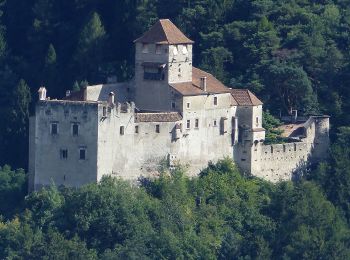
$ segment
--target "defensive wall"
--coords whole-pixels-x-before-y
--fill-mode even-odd
[[[328,134],[329,128],[329,116],[311,116],[304,124],[302,128],[302,134],[300,137],[300,141],[290,143],[267,145],[261,145],[261,149],[253,150],[253,153],[258,152],[259,153],[254,161],[250,162],[255,165],[251,174],[268,180],[274,182],[285,180],[289,180],[295,178],[305,170],[308,164],[317,162],[328,157],[329,138]]]

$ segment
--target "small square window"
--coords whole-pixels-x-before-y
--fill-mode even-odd
[[[214,97],[214,105],[216,106],[218,103],[218,98],[216,97]]]
[[[188,129],[190,129],[190,120],[187,120],[186,127]]]
[[[63,159],[67,159],[68,157],[68,150],[66,149],[61,149],[60,152],[60,158]]]
[[[124,126],[120,126],[120,135],[124,135],[125,134],[125,130]]]
[[[135,127],[135,133],[138,134],[139,132],[139,126],[137,124]]]
[[[57,135],[58,133],[58,123],[51,123],[51,130],[50,128],[51,135]]]
[[[86,148],[80,148],[79,151],[79,160],[86,160]]]
[[[156,133],[160,133],[160,125],[158,125],[160,124],[156,125]]]
[[[199,128],[199,119],[195,119],[195,128]]]
[[[72,125],[72,132],[73,136],[78,136],[79,134],[79,124],[75,123]]]

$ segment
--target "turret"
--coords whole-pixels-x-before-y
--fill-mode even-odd
[[[188,38],[168,19],[163,19],[154,24],[149,31],[135,41],[136,48],[135,57],[135,96],[136,106],[141,109],[152,110],[160,110],[164,111],[171,110],[171,95],[169,83],[192,82],[192,47],[193,41]]]

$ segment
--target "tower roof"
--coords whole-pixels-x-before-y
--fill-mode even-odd
[[[186,37],[169,19],[160,19],[146,32],[139,38],[134,41],[135,42],[147,43],[166,44],[191,44],[194,42],[193,41]]]

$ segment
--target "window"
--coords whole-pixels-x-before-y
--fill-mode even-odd
[[[51,124],[51,130],[50,128],[51,135],[57,135],[58,133],[58,123],[56,122],[52,123]]]
[[[174,46],[173,50],[173,54],[175,57],[178,53],[178,51],[177,46]]]
[[[149,44],[144,44],[146,43],[142,44],[142,53],[148,53],[149,52],[148,45]]]
[[[137,124],[135,127],[135,133],[138,134],[139,132],[139,126]]]
[[[176,103],[175,102],[171,102],[171,108],[174,109],[176,108]]]
[[[63,159],[67,159],[68,157],[68,150],[66,149],[61,149],[60,152],[60,158]]]
[[[147,80],[164,80],[165,78],[165,71],[164,67],[145,67],[144,70],[144,79]]]
[[[195,119],[195,128],[199,128],[199,119]]]
[[[162,48],[161,50],[161,45],[160,44],[156,44],[156,54],[161,54]]]
[[[73,136],[78,136],[79,134],[79,124],[75,123],[72,125],[72,132]]]
[[[190,130],[190,120],[187,120],[186,126],[188,130],[189,128]]]
[[[182,49],[182,53],[184,54],[188,54],[188,51],[186,45],[184,45]]]
[[[214,120],[213,122],[213,126],[217,126],[217,120]]]
[[[160,125],[158,123],[156,126],[156,133],[160,133]]]
[[[107,116],[107,111],[106,107],[103,107],[103,112],[102,116],[105,117]]]
[[[125,131],[124,126],[120,126],[120,135],[124,135]]]
[[[214,97],[214,105],[216,106],[218,103],[218,98],[216,97]]]
[[[190,109],[190,102],[187,102],[186,104],[186,108],[189,109]]]
[[[256,117],[256,127],[260,126],[259,125],[259,117]]]
[[[86,148],[82,147],[83,148],[79,148],[79,160],[86,160]]]

